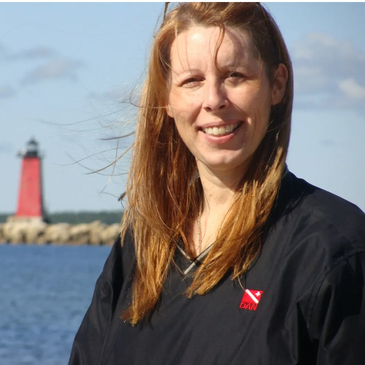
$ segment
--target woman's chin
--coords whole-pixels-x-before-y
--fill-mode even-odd
[[[218,158],[214,159],[210,158],[210,159],[201,160],[197,159],[197,165],[200,172],[201,173],[203,169],[215,175],[220,175],[223,173],[229,176],[230,174],[239,175],[243,176],[245,172],[247,167],[248,159],[226,158]]]

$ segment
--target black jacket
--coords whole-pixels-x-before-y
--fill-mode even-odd
[[[283,180],[277,204],[272,212],[261,253],[253,266],[240,282],[230,280],[230,273],[208,294],[187,299],[183,292],[189,285],[193,272],[183,273],[192,264],[179,249],[176,253],[176,266],[172,267],[166,280],[158,306],[148,321],[133,327],[119,318],[129,299],[135,258],[132,238],[127,236],[123,246],[117,240],[97,282],[93,299],[75,339],[69,365],[150,365],[236,364],[263,365],[365,365],[365,303],[364,282],[365,260],[365,215],[355,206],[288,173]]]

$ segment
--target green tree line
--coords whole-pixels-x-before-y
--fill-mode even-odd
[[[49,222],[53,224],[58,223],[80,224],[83,223],[90,223],[97,220],[109,225],[115,223],[120,223],[123,215],[123,211],[102,211],[98,212],[90,211],[80,211],[78,212],[63,212],[49,213],[48,216]],[[3,212],[0,216],[0,223],[6,222],[8,216],[15,215],[12,213],[7,214]]]

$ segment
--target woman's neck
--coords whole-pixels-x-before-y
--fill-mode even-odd
[[[202,232],[196,232],[196,237],[200,237],[201,239],[200,245],[203,250],[215,241],[218,231],[226,215],[234,200],[236,189],[243,176],[242,169],[240,175],[236,171],[232,171],[213,172],[198,164],[200,178],[204,194],[204,202],[198,218],[199,220],[199,228],[196,224],[196,230],[200,230]]]

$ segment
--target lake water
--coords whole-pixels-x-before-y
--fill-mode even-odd
[[[44,246],[28,245],[0,245],[0,365],[67,365],[72,344],[75,334],[90,303],[96,279],[100,274],[111,247],[96,246],[57,246],[48,245]]]

